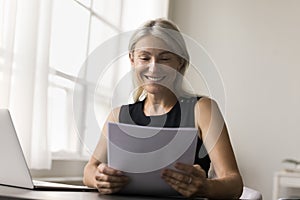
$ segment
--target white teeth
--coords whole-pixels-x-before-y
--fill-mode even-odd
[[[147,79],[151,81],[160,81],[165,77],[152,77],[146,76]]]

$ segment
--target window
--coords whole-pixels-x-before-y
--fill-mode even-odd
[[[54,0],[52,10],[52,20],[50,44],[49,67],[48,110],[48,127],[51,145],[51,151],[59,157],[67,153],[68,156],[72,155],[88,156],[95,146],[100,135],[100,132],[92,136],[85,135],[89,116],[87,108],[85,104],[94,102],[87,102],[87,99],[82,99],[80,125],[74,123],[72,108],[72,103],[75,83],[78,74],[86,58],[102,43],[113,36],[125,31],[131,30],[138,27],[143,22],[150,19],[160,17],[167,17],[168,0],[154,0],[150,1],[130,0],[66,0],[62,1],[58,0]],[[106,77],[99,83],[98,88],[101,87],[101,92],[96,95],[95,101],[95,107],[102,112],[97,114],[97,119],[101,128],[105,119],[110,110],[110,104],[109,100],[114,84],[119,81],[126,72],[130,70],[130,65],[126,55],[113,62],[114,67],[110,67],[106,72]],[[87,80],[83,79],[81,83],[85,91],[86,95],[95,95],[89,89]]]

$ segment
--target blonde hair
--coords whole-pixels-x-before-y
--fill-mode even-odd
[[[183,76],[189,64],[189,56],[185,42],[183,37],[178,27],[174,23],[169,20],[160,18],[159,19],[151,20],[146,22],[138,29],[134,32],[130,40],[128,49],[130,53],[134,52],[137,42],[142,38],[150,35],[158,38],[163,40],[168,45],[172,52],[176,54],[182,61],[182,65],[178,72]],[[134,94],[133,98],[135,102],[139,100],[146,95],[146,94],[142,86],[138,86]],[[177,79],[175,88],[178,92],[182,92],[182,77],[177,75]]]

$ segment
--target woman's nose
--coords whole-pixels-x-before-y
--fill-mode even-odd
[[[150,61],[149,66],[148,64],[149,69],[147,69],[151,72],[156,72],[158,69],[158,64],[155,58],[152,58]]]

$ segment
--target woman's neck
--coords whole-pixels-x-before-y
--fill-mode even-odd
[[[147,94],[147,98],[145,99],[144,108],[144,112],[146,116],[162,115],[168,113],[173,107],[176,103],[177,101],[177,97],[172,93],[169,93],[161,95],[151,94]]]

